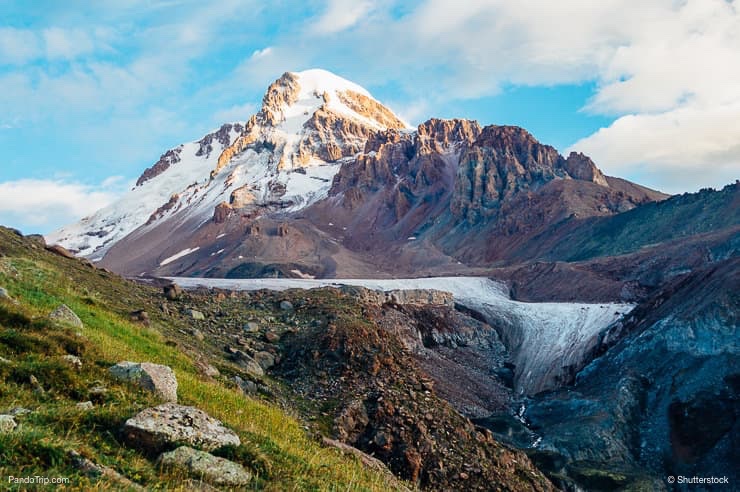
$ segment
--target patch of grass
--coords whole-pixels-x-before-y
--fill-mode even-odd
[[[189,326],[177,317],[170,317],[160,311],[161,297],[155,290],[91,268],[75,260],[66,259],[37,248],[6,229],[0,227],[0,283],[20,304],[0,301],[0,356],[10,362],[0,362],[0,413],[22,405],[32,412],[15,418],[19,425],[13,432],[0,435],[0,476],[69,476],[73,490],[120,488],[105,478],[87,478],[74,468],[68,453],[74,450],[98,464],[113,468],[126,477],[151,489],[188,490],[187,478],[159,470],[151,457],[123,443],[120,429],[125,420],[156,402],[151,395],[126,384],[112,380],[106,368],[120,360],[145,361],[168,365],[177,373],[179,403],[198,407],[235,430],[243,442],[239,447],[221,449],[216,453],[243,464],[255,475],[254,490],[392,490],[398,486],[385,475],[364,468],[359,462],[322,446],[307,435],[301,424],[278,406],[244,396],[223,380],[206,380],[197,372],[192,354],[168,343]],[[48,323],[46,316],[60,304],[67,304],[82,320],[85,326],[80,329]],[[92,410],[81,410],[74,405],[90,398],[89,388],[102,384],[108,389]],[[129,321],[128,312],[145,308],[152,318],[149,327]],[[62,358],[68,354],[81,357],[83,365],[79,371]],[[44,392],[30,382],[33,375]]]

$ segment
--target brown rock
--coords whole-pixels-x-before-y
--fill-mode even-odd
[[[163,291],[166,298],[170,300],[177,300],[180,296],[182,294],[182,290],[179,285],[173,283],[163,287]]]
[[[230,215],[233,209],[227,202],[223,202],[215,207],[213,217],[213,221],[216,223],[221,223],[225,222]]]
[[[71,252],[62,246],[57,244],[54,245],[48,246],[47,245],[46,250],[55,254],[63,257],[72,259],[76,259],[75,255]]]

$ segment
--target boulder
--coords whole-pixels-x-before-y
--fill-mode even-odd
[[[209,451],[225,445],[240,446],[240,438],[232,431],[224,427],[222,423],[197,408],[170,403],[166,403],[156,407],[147,409],[126,421],[123,428],[123,433],[127,442],[136,447],[152,452],[161,451],[176,444],[184,444]]]
[[[264,370],[257,361],[244,352],[240,350],[235,350],[232,355],[232,359],[242,367],[243,367],[246,372],[252,376],[260,377],[264,376]]]
[[[180,296],[182,294],[182,290],[179,285],[173,283],[163,287],[163,292],[166,298],[170,300],[177,300]]]
[[[260,327],[258,323],[254,321],[249,321],[243,327],[244,331],[249,332],[258,332]]]
[[[92,402],[93,401],[86,401],[84,402],[80,402],[75,405],[75,406],[78,410],[89,411],[87,410],[92,410],[94,406]]]
[[[205,320],[205,315],[201,312],[193,309],[189,309],[188,311],[187,309],[187,314],[194,320]]]
[[[8,433],[12,431],[17,427],[17,423],[12,415],[0,415],[0,434]]]
[[[234,383],[238,386],[241,391],[246,394],[253,394],[257,392],[257,386],[253,381],[245,380],[239,376],[234,376],[233,379]]]
[[[265,338],[267,342],[271,343],[275,343],[279,342],[280,338],[279,334],[273,331],[267,331],[265,334]]]
[[[137,384],[141,387],[154,393],[161,397],[164,401],[173,402],[177,402],[177,381],[174,373],[171,368],[167,366],[149,363],[136,363],[127,361],[123,361],[111,367],[109,370],[113,377],[119,379],[133,382]]]
[[[137,310],[130,313],[130,317],[132,321],[141,323],[148,326],[150,321],[148,313],[144,310]]]
[[[288,311],[293,310],[293,305],[290,301],[284,300],[280,302],[280,309],[283,310]]]
[[[275,365],[275,357],[270,353],[265,351],[261,351],[254,354],[254,360],[261,366],[263,370],[267,370]]]
[[[170,468],[184,472],[192,477],[200,479],[207,483],[221,487],[243,487],[251,481],[251,474],[239,464],[186,446],[181,446],[173,451],[161,454],[157,463],[164,469]]]
[[[82,369],[82,362],[80,358],[74,355],[68,354],[63,356],[62,355],[62,360],[71,366],[76,370],[78,371]]]
[[[79,317],[69,307],[64,304],[62,304],[49,314],[49,319],[55,322],[67,324],[71,325],[78,328],[82,328],[83,324]]]
[[[47,245],[46,250],[57,255],[67,258],[72,259],[76,258],[73,253],[68,250],[60,245],[53,245],[48,247]]]
[[[0,288],[0,299],[12,300],[10,299],[12,299],[8,292],[5,288],[1,287]]]

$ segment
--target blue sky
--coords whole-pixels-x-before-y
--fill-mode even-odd
[[[416,124],[432,116],[472,118],[484,124],[515,124],[527,128],[540,140],[566,152],[573,149],[587,152],[604,171],[671,192],[692,191],[704,186],[721,186],[740,176],[740,18],[736,1],[706,0],[640,2],[629,0],[547,2],[543,0],[474,0],[456,3],[440,0],[410,2],[349,0],[309,2],[226,0],[217,3],[182,0],[37,1],[3,1],[0,12],[0,223],[40,233],[78,219],[111,201],[168,148],[197,138],[226,121],[246,120],[257,108],[266,86],[283,72],[323,67],[359,84],[407,120]]]

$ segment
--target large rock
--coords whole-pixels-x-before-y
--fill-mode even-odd
[[[79,317],[69,307],[64,304],[62,304],[48,315],[49,319],[55,322],[63,323],[71,325],[78,328],[82,328],[83,324]]]
[[[232,355],[232,359],[243,368],[250,375],[256,377],[260,377],[264,376],[264,371],[261,365],[253,358],[244,352],[240,350],[235,350]]]
[[[57,255],[67,258],[72,259],[76,258],[74,254],[65,248],[60,245],[56,244],[55,245],[47,246],[46,250]]]
[[[239,464],[220,457],[216,457],[206,452],[197,450],[186,446],[181,446],[173,451],[162,454],[158,460],[159,465],[165,468],[172,468],[183,471],[189,475],[202,480],[213,485],[224,487],[236,487],[243,486],[249,483],[252,475]]]
[[[127,361],[123,361],[111,367],[109,371],[115,378],[133,382],[137,384],[141,387],[154,393],[161,397],[164,401],[173,402],[177,402],[177,381],[174,373],[170,367],[162,365],[150,363],[138,363]]]
[[[254,359],[260,366],[263,370],[267,370],[275,365],[275,357],[270,353],[265,351],[261,351],[254,354]]]
[[[8,292],[5,288],[1,287],[0,288],[0,299],[12,300],[10,299],[12,299]]]
[[[240,438],[232,431],[224,427],[222,423],[197,408],[170,403],[166,403],[159,406],[147,409],[126,421],[123,428],[124,437],[132,446],[153,452],[161,451],[176,444],[184,444],[209,451],[225,445],[240,446]]]
[[[0,415],[0,434],[7,433],[13,431],[17,427],[17,423],[12,415]]]
[[[173,283],[163,287],[163,292],[166,298],[170,300],[177,300],[180,296],[182,294],[182,290],[179,285]]]

